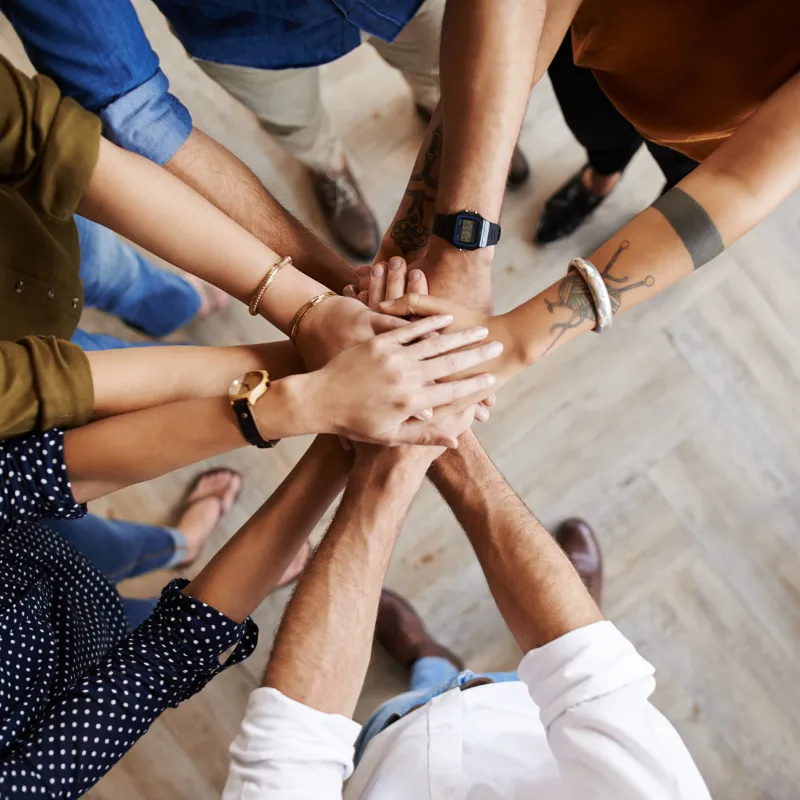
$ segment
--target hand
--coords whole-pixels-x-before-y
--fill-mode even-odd
[[[356,462],[370,461],[375,464],[383,464],[388,468],[393,468],[401,465],[410,467],[414,472],[419,471],[420,475],[424,475],[432,463],[446,451],[445,447],[431,446],[427,447],[413,446],[402,446],[390,448],[357,442],[352,444]],[[471,426],[474,416],[473,409],[469,408],[459,413],[450,415],[442,419],[440,423],[442,430],[451,435],[457,440]]]
[[[296,345],[308,370],[319,369],[341,352],[374,338],[378,334],[397,329],[407,324],[406,320],[400,320],[369,309],[351,297],[340,297],[336,296],[325,300],[310,311],[301,323],[296,340]]]
[[[474,251],[460,250],[439,237],[431,236],[426,247],[414,253],[414,258],[408,264],[409,274],[418,268],[425,276],[429,287],[435,296],[445,297],[465,306],[476,308],[490,314],[493,307],[493,297],[491,274],[494,247],[482,248]],[[358,282],[357,289],[359,293],[368,291],[370,274],[367,267],[357,269]],[[383,246],[375,265],[387,260],[397,249]]]
[[[490,332],[490,338],[504,344],[503,354],[491,365],[496,379],[495,390],[503,385],[525,368],[526,364],[521,347],[518,343],[521,338],[515,335],[511,316],[508,314],[493,316],[488,315],[479,310],[463,307],[451,301],[422,294],[408,294],[399,299],[382,303],[379,306],[384,313],[401,316],[425,317],[443,314],[451,315],[454,321],[448,331],[461,330],[478,326],[487,328]],[[473,374],[468,372],[457,377]]]
[[[479,364],[497,357],[503,346],[493,342],[457,352],[452,351],[483,341],[488,334],[484,327],[431,337],[427,336],[450,325],[454,321],[448,316],[426,318],[377,336],[367,342],[342,352],[319,371],[291,378],[297,388],[297,404],[305,420],[304,429],[318,433],[333,433],[349,439],[387,445],[412,444],[457,447],[457,441],[437,422],[410,421],[408,417],[421,414],[429,421],[432,415],[431,409],[452,404],[468,398],[470,407],[490,394],[495,377],[486,373],[474,374]],[[468,370],[474,375],[464,380],[436,382]]]
[[[379,310],[382,302],[398,299],[407,294],[416,294],[427,295],[427,283],[424,273],[417,269],[413,269],[408,272],[406,262],[401,257],[392,257],[387,264],[377,263],[370,267],[361,267],[357,272],[360,286],[366,287],[357,293],[358,299],[375,311]],[[477,421],[486,422],[490,416],[488,410],[496,401],[495,395],[491,394],[474,407],[474,416]],[[345,296],[356,297],[356,287],[349,286],[344,289]],[[457,408],[453,409],[454,413],[459,413],[467,407],[461,403]]]

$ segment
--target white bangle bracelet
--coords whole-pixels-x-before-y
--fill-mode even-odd
[[[601,274],[591,261],[581,258],[575,258],[570,262],[569,270],[575,270],[584,280],[591,295],[596,317],[596,324],[593,330],[597,333],[601,333],[611,326],[613,322],[613,312],[609,293]]]

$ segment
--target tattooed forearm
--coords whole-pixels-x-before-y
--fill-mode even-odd
[[[436,126],[431,135],[431,140],[425,154],[422,168],[411,174],[409,186],[405,193],[404,202],[410,201],[404,213],[396,219],[389,234],[404,256],[427,246],[431,233],[430,225],[432,220],[433,205],[436,199],[435,194],[438,184],[438,178],[443,140],[441,126]]]
[[[441,126],[437,126],[433,131],[431,141],[425,155],[422,169],[413,173],[410,178],[411,183],[422,183],[434,190],[438,188],[438,181],[439,163],[442,150],[443,138]]]
[[[568,330],[575,328],[588,321],[596,322],[596,316],[591,294],[583,278],[577,272],[571,272],[558,284],[558,300],[554,302],[548,299],[544,301],[548,311],[553,314],[557,308],[567,309],[570,313],[569,318],[562,322],[553,323],[549,332],[555,336],[543,354],[547,354]],[[629,282],[629,276],[621,277],[612,275],[611,271],[620,257],[628,248],[630,244],[628,240],[622,240],[605,266],[600,272],[609,294],[613,313],[616,314],[621,306],[623,293],[645,286],[650,287],[654,285],[655,279],[651,274],[641,280]]]
[[[684,244],[692,259],[695,271],[724,251],[724,244],[718,230],[704,208],[693,198],[678,187],[674,187],[659,198],[652,206],[666,218]]]
[[[427,245],[431,231],[426,219],[425,203],[434,203],[435,198],[427,194],[423,188],[419,190],[406,190],[406,196],[412,200],[404,215],[395,222],[391,230],[391,237],[397,245],[404,256]]]

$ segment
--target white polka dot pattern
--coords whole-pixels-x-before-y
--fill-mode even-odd
[[[110,769],[167,707],[173,707],[200,690],[215,674],[251,655],[257,641],[257,628],[250,619],[241,625],[180,591],[189,581],[177,580],[168,584],[154,613],[138,628],[126,636],[126,620],[116,588],[87,560],[58,535],[35,521],[44,517],[70,519],[87,513],[73,498],[63,459],[63,434],[56,430],[0,443],[0,756],[0,798],[7,800],[31,796],[69,798],[80,797]],[[237,645],[223,665],[220,655]]]

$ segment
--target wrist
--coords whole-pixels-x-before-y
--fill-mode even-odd
[[[302,374],[287,377],[271,383],[268,393],[253,406],[253,413],[260,432],[265,439],[282,438],[329,431],[322,430],[315,409],[313,389],[309,384],[308,375]]]
[[[404,485],[416,492],[423,480],[431,461],[430,456],[418,452],[427,448],[421,447],[384,447],[371,445],[369,446],[357,446],[354,468],[354,472],[367,477],[370,482],[374,482],[386,488],[392,484]]]

